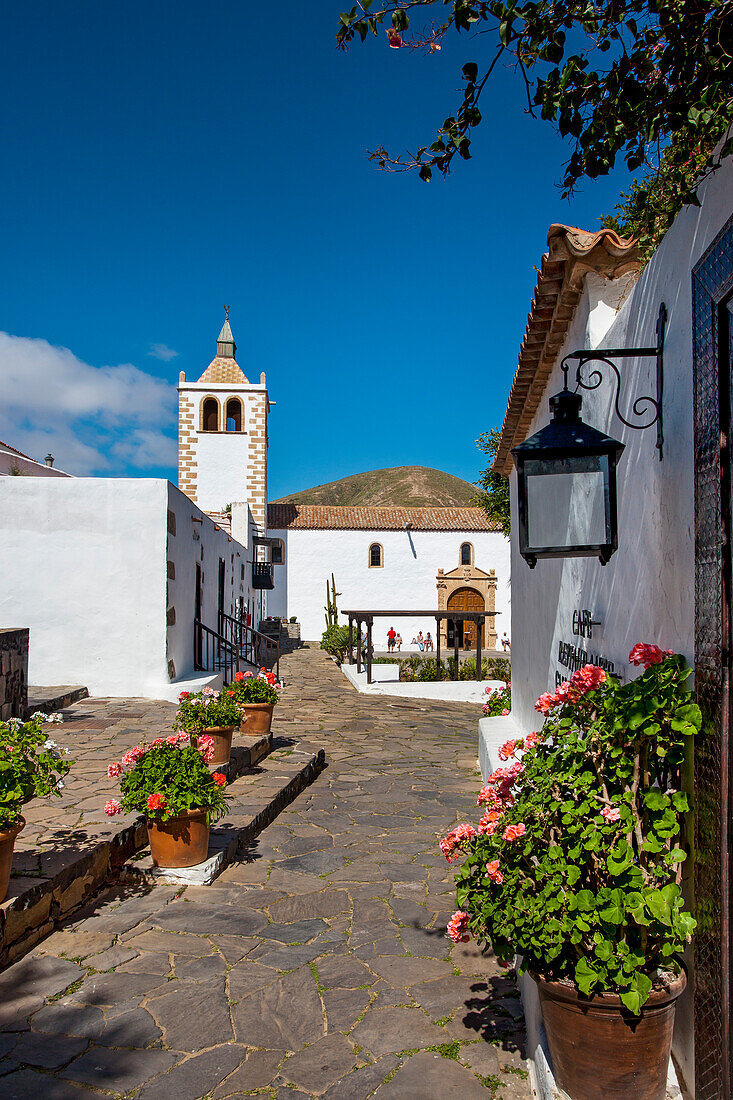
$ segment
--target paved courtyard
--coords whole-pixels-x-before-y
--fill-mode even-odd
[[[445,938],[445,924],[454,907],[451,869],[437,850],[437,838],[459,820],[476,818],[476,707],[460,704],[382,699],[358,695],[319,650],[305,647],[282,660],[287,687],[276,713],[275,735],[324,746],[329,766],[212,886],[109,892],[0,976],[0,1089],[3,1100],[62,1100],[103,1094],[150,1100],[212,1100],[253,1095],[288,1100],[321,1096],[333,1100],[432,1100],[498,1097],[514,1100],[531,1096],[522,1061],[523,1026],[514,978],[468,944],[456,948]],[[150,712],[137,701],[127,704],[126,726],[135,739],[135,710]]]

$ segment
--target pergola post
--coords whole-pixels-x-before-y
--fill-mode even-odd
[[[436,615],[436,680],[439,681],[442,679],[442,670],[440,644],[441,644],[441,617]]]
[[[361,674],[361,620],[357,617],[357,633],[356,637],[357,657],[357,674]]]
[[[349,615],[348,630],[348,647],[349,663],[351,666],[354,662],[353,657],[353,619],[351,615]]]
[[[476,679],[479,683],[482,679],[481,660],[481,637],[484,621],[483,614],[476,622]]]
[[[367,684],[372,684],[372,618],[370,617],[367,621],[366,661],[367,680]]]
[[[459,644],[457,626],[458,620],[453,620],[454,626],[454,668],[453,679],[458,681],[459,657]],[[461,623],[465,623],[465,619],[460,619]]]

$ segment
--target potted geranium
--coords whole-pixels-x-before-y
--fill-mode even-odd
[[[16,717],[0,722],[0,901],[4,899],[8,889],[15,839],[25,826],[25,821],[21,813],[22,806],[35,797],[60,794],[64,778],[74,761],[62,759],[67,750],[61,750],[44,729],[44,724],[62,722],[62,715],[36,712],[26,722]]]
[[[140,744],[129,750],[120,761],[108,765],[109,778],[120,778],[121,800],[110,799],[105,805],[105,812],[111,816],[119,813],[135,811],[145,813],[153,863],[158,867],[172,868],[194,866],[207,858],[210,823],[225,814],[227,805],[225,776],[208,768],[214,749],[213,740],[205,735],[198,737],[183,732],[154,740],[150,745]]]
[[[224,690],[218,692],[210,687],[206,687],[199,693],[180,692],[176,729],[195,737],[205,734],[213,741],[213,753],[210,757],[210,764],[223,765],[229,762],[233,735],[239,725],[241,717],[232,692]]]
[[[223,689],[235,701],[240,713],[241,721],[241,732],[249,735],[258,736],[270,734],[274,708],[278,701],[282,685],[273,673],[261,668],[256,677],[251,671],[235,673],[234,681]]]
[[[458,910],[447,929],[455,942],[474,936],[507,963],[517,952],[537,984],[557,1084],[574,1100],[660,1100],[664,1099],[676,1000],[687,982],[678,957],[697,923],[686,909],[680,890],[682,864],[687,856],[678,840],[688,801],[680,778],[688,739],[701,728],[701,715],[684,686],[690,674],[682,657],[647,644],[633,648],[629,660],[647,669],[640,677],[623,685],[597,667],[587,665],[536,704],[546,718],[542,731],[503,745],[499,755],[507,765],[492,773],[477,800],[486,810],[477,827],[461,824],[440,842],[447,859],[466,856],[457,878]]]
[[[511,683],[507,682],[504,687],[494,689],[488,686],[484,689],[487,697],[483,705],[483,714],[488,717],[509,715],[511,708]]]

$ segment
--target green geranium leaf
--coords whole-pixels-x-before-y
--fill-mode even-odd
[[[577,964],[575,970],[575,980],[580,992],[586,995],[590,993],[600,980],[600,974],[598,970],[589,963],[587,959],[581,958]]]

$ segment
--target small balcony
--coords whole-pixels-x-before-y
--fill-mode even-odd
[[[253,561],[252,584],[253,589],[274,589],[273,570],[273,566],[271,562],[261,562]]]

